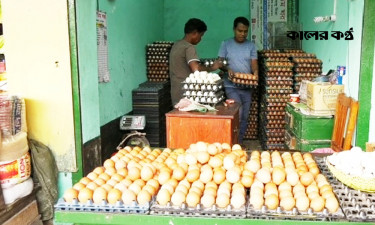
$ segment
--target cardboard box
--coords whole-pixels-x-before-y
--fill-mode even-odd
[[[311,111],[315,114],[329,115],[333,115],[335,114],[337,98],[338,94],[344,92],[344,85],[333,85],[328,82],[311,82],[307,84],[307,105]]]

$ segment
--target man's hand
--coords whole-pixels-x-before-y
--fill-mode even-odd
[[[235,74],[234,71],[233,71],[229,69],[228,72],[229,79],[233,79]]]
[[[212,67],[211,66],[212,70],[213,71],[219,69],[223,67],[223,61],[219,59],[218,59],[214,61]]]

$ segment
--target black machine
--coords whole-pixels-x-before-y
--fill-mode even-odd
[[[143,115],[124,115],[120,120],[120,130],[130,130],[130,133],[125,134],[122,141],[120,143],[117,147],[117,151],[126,146],[128,146],[133,147],[138,146],[142,148],[146,146],[150,146],[150,144],[147,138],[146,137],[146,133],[142,132],[139,132],[139,130],[144,130],[146,123],[146,117]]]

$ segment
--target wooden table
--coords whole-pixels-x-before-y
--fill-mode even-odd
[[[201,112],[186,112],[175,109],[166,114],[166,124],[167,146],[169,148],[183,148],[187,149],[191,143],[195,143],[199,141],[204,141],[210,143],[216,142],[233,144],[238,143],[239,123],[239,103],[234,103],[227,106],[220,104],[216,106],[217,111],[211,111],[203,113]]]

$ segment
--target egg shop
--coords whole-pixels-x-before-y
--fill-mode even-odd
[[[371,0],[186,0],[99,0],[93,1],[71,0],[46,0],[22,1],[1,0],[0,79],[0,207],[0,224],[225,224],[375,224],[375,188],[374,145],[375,139],[374,84],[375,2]],[[249,45],[251,72],[234,70],[236,55],[226,54],[226,40],[241,40]],[[196,53],[188,63],[190,71],[177,81],[173,77],[184,68],[172,69],[179,40],[185,40]],[[195,32],[192,36],[184,29],[191,18],[197,18],[205,24],[202,32]],[[252,93],[243,102],[230,93],[233,89]],[[249,111],[242,111],[247,101]],[[240,22],[234,23],[239,16]]]

